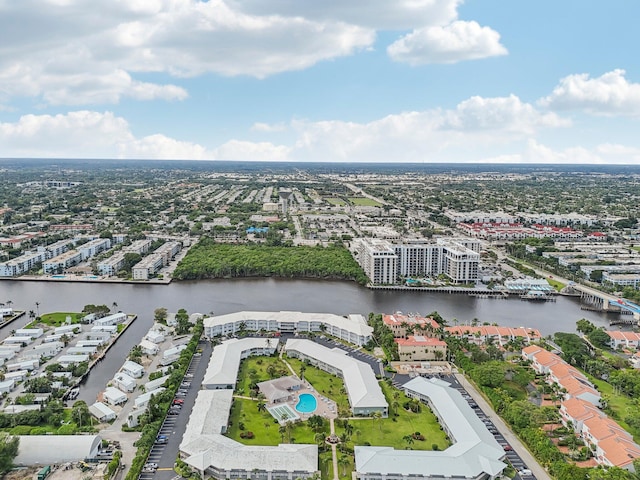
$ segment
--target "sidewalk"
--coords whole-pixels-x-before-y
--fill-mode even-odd
[[[519,439],[485,399],[483,395],[460,373],[454,374],[458,380],[477,404],[481,407],[482,411],[489,417],[496,427],[516,452],[526,464],[538,480],[553,480],[545,469],[541,466]]]

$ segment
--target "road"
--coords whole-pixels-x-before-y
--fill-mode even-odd
[[[179,452],[179,448],[188,420],[205,373],[212,350],[212,345],[208,342],[201,341],[198,347],[202,349],[202,355],[194,356],[186,374],[194,376],[190,379],[191,387],[187,389],[188,393],[183,398],[184,402],[179,415],[167,415],[158,435],[167,435],[167,443],[153,445],[147,462],[157,463],[158,469],[154,472],[144,472],[139,476],[139,480],[171,480],[175,478],[176,474],[173,468]]]
[[[494,435],[499,444],[509,444],[514,450],[506,452],[507,458],[517,471],[527,468],[533,472],[534,476],[522,476],[523,480],[535,479],[544,480],[552,480],[549,475],[506,424],[493,409],[478,390],[461,374],[456,374],[455,378],[449,377],[444,379],[447,381],[452,381],[452,385],[459,390],[462,389],[469,394],[472,399],[476,402],[483,416],[489,419],[499,433]]]

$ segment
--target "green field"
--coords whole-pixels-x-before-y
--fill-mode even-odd
[[[66,317],[70,315],[73,324],[80,323],[83,316],[82,312],[54,312],[50,313],[44,314],[40,317],[40,323],[51,326],[56,327],[60,326],[66,321]]]
[[[284,363],[277,357],[269,357],[261,356],[259,357],[250,357],[242,361],[238,376],[238,380],[235,393],[248,396],[251,392],[250,386],[255,383],[259,383],[263,381],[290,375],[291,374]],[[270,373],[269,366],[273,366],[273,377]],[[274,345],[277,343],[278,339],[273,339]]]
[[[329,374],[315,367],[309,365],[305,365],[305,369],[304,378],[314,387],[316,391],[336,402],[338,408],[338,412],[347,412],[351,410],[342,379],[338,377]],[[300,377],[300,368],[302,364],[300,360],[293,358],[287,358],[287,361]]]
[[[364,197],[348,197],[349,202],[353,205],[356,206],[367,206],[378,207],[382,206],[380,203],[372,199]]]
[[[344,206],[347,204],[346,203],[343,199],[334,197],[325,197],[324,200],[332,205],[337,206]]]

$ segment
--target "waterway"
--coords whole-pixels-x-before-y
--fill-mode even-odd
[[[235,279],[191,282],[175,282],[168,285],[145,285],[15,281],[0,281],[0,302],[11,300],[13,309],[44,313],[56,311],[80,311],[85,304],[104,304],[111,307],[115,301],[118,310],[137,315],[137,319],[89,375],[81,391],[81,398],[93,399],[123,363],[130,349],[140,341],[153,322],[154,309],[165,306],[170,312],[184,307],[189,313],[222,314],[245,310],[266,311],[278,311],[283,310],[342,314],[376,312],[391,313],[397,311],[427,314],[436,310],[451,324],[467,324],[474,320],[515,327],[522,326],[538,328],[545,336],[557,331],[575,332],[575,322],[581,318],[587,318],[597,325],[608,326],[608,320],[618,315],[581,310],[578,298],[558,297],[557,301],[544,303],[522,301],[518,298],[506,299],[486,299],[457,294],[453,295],[425,292],[370,290],[350,282],[270,279]],[[0,329],[0,340],[10,335],[11,330],[23,327],[30,319],[25,316]]]

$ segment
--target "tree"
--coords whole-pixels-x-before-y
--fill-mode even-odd
[[[590,333],[594,330],[596,329],[596,327],[593,323],[586,319],[582,318],[576,322],[576,330],[586,335]]]
[[[4,432],[0,432],[0,475],[3,475],[12,469],[13,461],[18,454],[19,444],[19,438],[15,436],[12,436]]]
[[[83,422],[88,418],[90,414],[88,406],[85,401],[80,400],[75,402],[72,408],[71,416],[74,421],[78,426],[78,427],[82,427]]]
[[[258,402],[257,407],[258,412],[264,412],[266,409],[266,404],[263,402]]]
[[[404,441],[408,444],[406,445],[410,445],[414,443],[414,439],[412,434],[407,435],[403,436],[403,441]]]
[[[611,339],[607,333],[603,329],[597,328],[590,332],[587,337],[592,344],[596,347],[601,348],[605,348],[609,347]]]
[[[156,322],[166,324],[167,318],[167,309],[163,307],[161,307],[154,310],[154,319]]]
[[[342,466],[342,476],[346,476],[346,467],[350,464],[349,460],[346,455],[342,454],[338,459],[337,461],[338,465]]]

